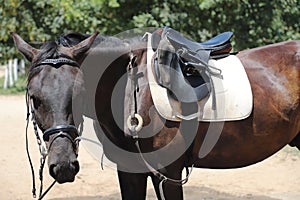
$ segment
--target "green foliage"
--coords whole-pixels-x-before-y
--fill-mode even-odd
[[[296,0],[213,0],[192,0],[188,1],[178,0],[65,0],[0,0],[0,64],[6,62],[9,58],[22,57],[16,50],[14,46],[13,41],[9,33],[16,32],[21,35],[24,39],[34,45],[49,40],[53,40],[59,35],[71,32],[92,33],[99,30],[102,34],[113,35],[126,30],[136,28],[169,26],[197,41],[204,41],[217,34],[226,31],[233,31],[235,35],[232,41],[236,51],[240,50],[287,40],[300,39],[300,25],[299,21],[300,17],[300,1]],[[17,93],[24,90],[25,81],[21,78],[14,88],[4,91],[7,93]],[[3,93],[2,86],[0,86],[0,93]],[[0,84],[4,81],[0,79]]]
[[[219,33],[226,31],[231,31],[235,32],[235,36],[233,40],[235,50],[239,50],[264,45],[281,41],[300,38],[300,23],[298,22],[300,17],[300,1],[296,0],[241,0],[193,0],[189,1],[175,0],[73,0],[0,0],[2,6],[0,8],[0,63],[10,58],[20,56],[16,51],[9,33],[13,31],[19,33],[24,39],[33,43],[42,42],[47,40],[54,39],[59,35],[70,32],[92,33],[99,30],[102,34],[107,34],[111,35],[134,28],[169,26],[198,41],[203,41]]]

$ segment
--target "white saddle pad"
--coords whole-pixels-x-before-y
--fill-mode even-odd
[[[198,112],[195,113],[188,116],[183,116],[181,113],[181,103],[177,101],[169,95],[167,89],[158,85],[153,72],[152,65],[152,61],[154,53],[151,46],[151,34],[148,34],[147,64],[148,78],[152,98],[156,109],[163,118],[173,121],[180,121],[183,119],[188,120],[196,118],[200,121],[212,122],[241,120],[246,118],[251,114],[253,106],[253,99],[251,87],[245,70],[239,59],[235,56],[231,55],[225,58],[217,60],[209,60],[209,64],[221,70],[222,72],[223,79],[212,77],[216,93],[216,110],[212,110],[212,99],[211,95],[207,98],[198,102]]]

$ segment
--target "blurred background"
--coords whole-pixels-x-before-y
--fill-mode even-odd
[[[101,34],[112,35],[134,28],[151,27],[158,27],[169,26],[196,41],[204,41],[224,31],[233,31],[235,34],[232,40],[234,51],[250,48],[287,40],[300,39],[300,25],[299,21],[300,17],[300,0],[233,0],[191,0],[187,1],[179,0],[63,0],[0,0],[0,23],[1,25],[0,34],[0,75],[1,93],[3,93],[2,88],[12,88],[13,92],[25,91],[22,82],[15,80],[14,71],[23,72],[24,64],[21,60],[12,60],[23,58],[20,54],[16,52],[10,32],[16,32],[32,45],[39,46],[42,42],[55,39],[60,35],[72,32],[91,33],[99,30]],[[7,73],[7,81],[3,78]]]

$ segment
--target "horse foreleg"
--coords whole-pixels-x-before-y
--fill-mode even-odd
[[[118,175],[121,192],[122,198],[122,200],[144,200],[146,197],[147,176],[147,174],[131,173],[129,173],[121,171],[118,170]]]
[[[165,181],[162,186],[163,186],[162,190],[159,189],[159,185],[161,181],[157,176],[152,175],[151,178],[152,178],[152,182],[154,186],[157,197],[160,200],[162,200],[162,195],[167,200],[183,200],[183,190],[182,185],[175,184],[169,181]],[[167,176],[179,180],[181,179],[181,170],[180,172],[172,176]]]

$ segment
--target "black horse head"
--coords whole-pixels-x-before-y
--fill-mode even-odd
[[[27,43],[16,33],[12,33],[16,45],[19,51],[31,62],[31,66],[28,77],[27,92],[30,105],[33,111],[35,120],[43,134],[44,139],[48,148],[48,163],[51,176],[60,183],[68,182],[72,182],[79,170],[79,164],[77,160],[77,146],[75,140],[78,135],[77,127],[82,119],[82,115],[75,115],[73,112],[74,101],[77,106],[82,100],[84,89],[83,75],[81,71],[80,66],[94,41],[98,33],[92,35],[70,34],[60,38],[55,41],[47,42],[38,49],[31,46]]]

